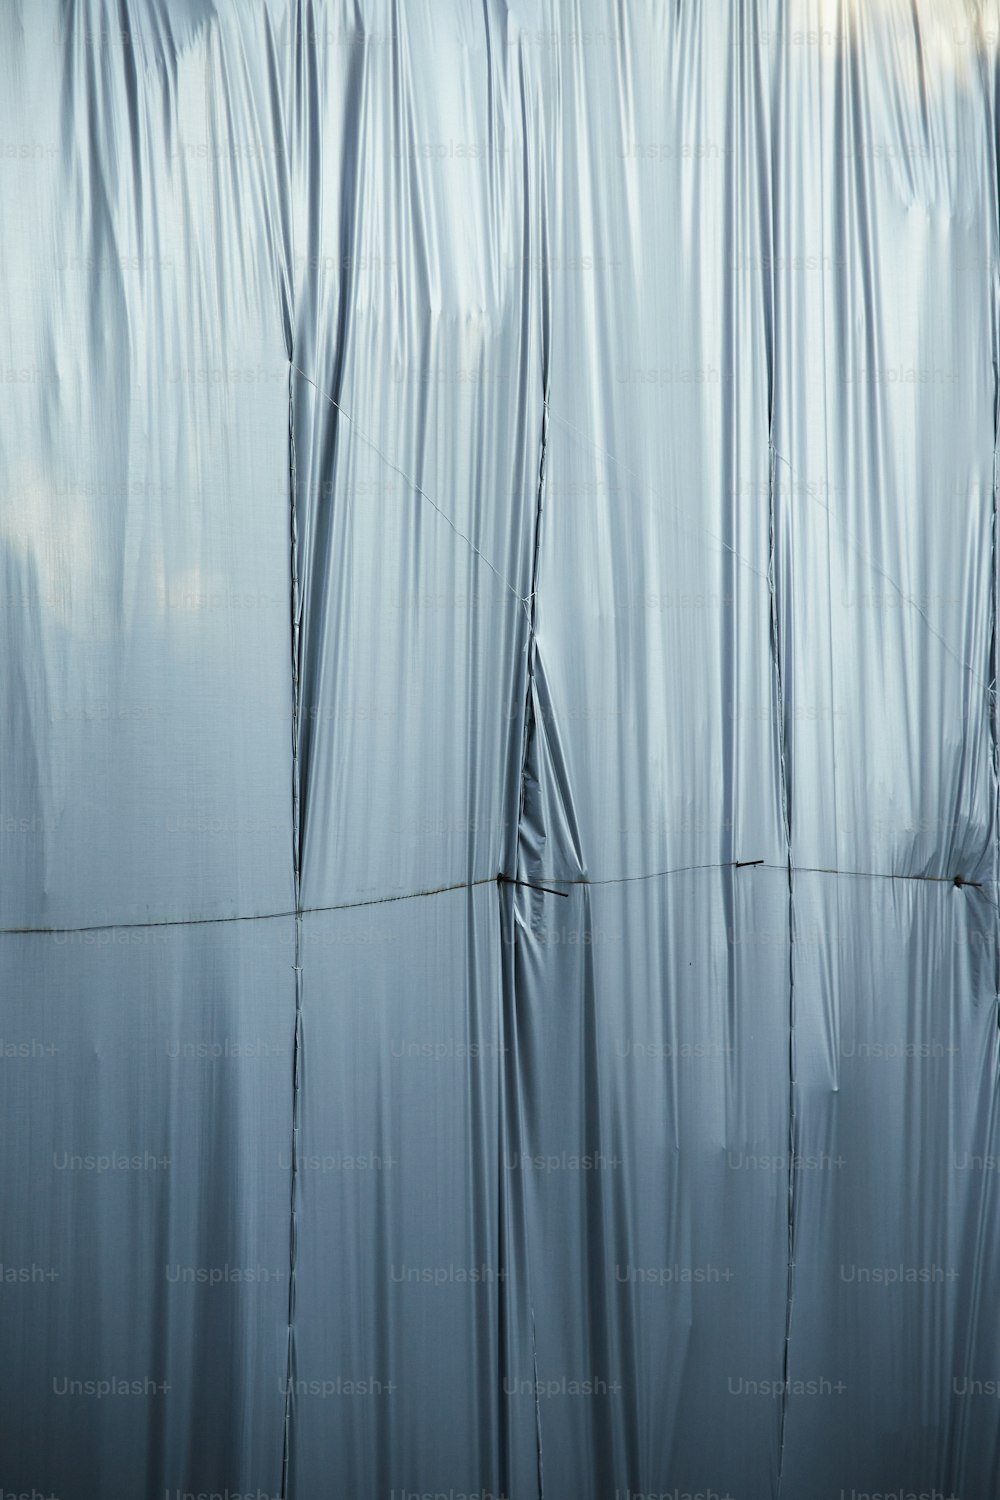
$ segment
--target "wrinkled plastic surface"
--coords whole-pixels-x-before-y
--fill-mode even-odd
[[[1000,8],[951,0],[627,0],[255,0],[5,0],[0,9],[0,318],[3,616],[0,949],[3,1003],[2,1490],[74,1497],[174,1495],[627,1497],[992,1496],[1000,1487],[997,1164],[997,102]]]

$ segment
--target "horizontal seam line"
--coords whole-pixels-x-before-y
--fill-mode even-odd
[[[107,923],[78,927],[0,927],[0,935],[50,935],[64,933],[133,930],[163,927],[183,927],[278,920],[299,916],[362,908],[376,905],[407,901],[449,892],[472,889],[480,886],[497,883],[497,876],[490,877],[414,892],[324,906],[301,907],[275,912],[207,918],[188,918],[132,922]]]
[[[212,918],[185,918],[136,922],[114,922],[76,927],[0,927],[0,936],[27,935],[43,935],[172,927],[187,927],[276,920],[403,902],[502,882],[518,885],[525,885],[502,874],[430,889],[357,901],[263,913]],[[761,862],[726,861],[717,863],[673,868],[639,875],[601,879],[582,879],[545,875],[539,877],[561,885],[586,887],[633,883],[663,878],[671,875],[721,869],[753,868],[787,872],[788,866]],[[878,879],[948,884],[954,885],[956,876],[911,875],[792,866],[793,873],[811,873],[832,875],[843,878]],[[992,879],[975,882],[959,877],[962,888],[983,889],[998,883]]]
[[[788,865],[761,861],[731,861],[674,868],[643,874],[603,879],[566,878],[547,873],[541,874],[538,878],[562,885],[597,886],[628,883],[657,879],[676,874],[719,869],[766,869],[787,873]],[[883,872],[870,872],[817,867],[802,867],[792,865],[792,874],[814,873],[856,878],[919,881],[954,885],[957,878],[962,888],[980,889],[996,883],[992,880],[973,881],[964,877],[896,874]]]

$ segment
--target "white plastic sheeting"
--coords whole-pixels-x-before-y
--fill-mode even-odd
[[[3,556],[0,967],[3,976],[2,1491],[102,1499],[148,1495],[629,1497],[990,1497],[998,1491],[997,847],[998,4],[937,0],[4,0],[0,8],[0,546]]]

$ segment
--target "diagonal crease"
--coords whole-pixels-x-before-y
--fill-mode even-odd
[[[503,574],[472,541],[469,537],[458,528],[442,507],[438,505],[421,485],[388,457],[368,434],[362,430],[353,417],[298,366],[292,363],[291,367],[342,415],[352,428],[375,452],[383,462],[406,481],[446,523],[450,528],[490,570],[527,612],[528,599],[521,595]]]

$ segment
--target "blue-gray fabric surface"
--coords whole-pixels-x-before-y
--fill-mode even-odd
[[[1000,1491],[998,992],[998,0],[0,0],[0,631],[0,944],[3,1131],[0,1492],[87,1500],[182,1496],[739,1500],[992,1500]]]

